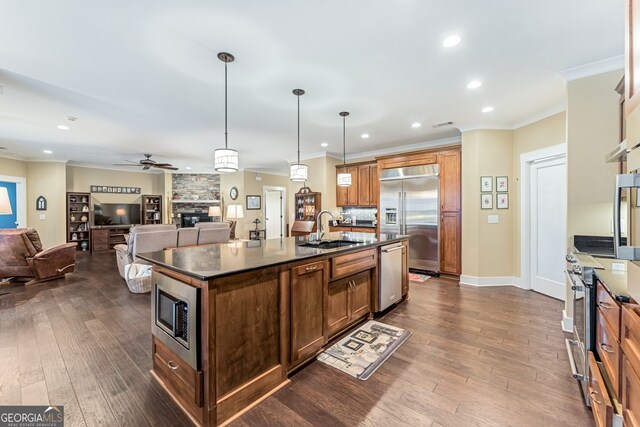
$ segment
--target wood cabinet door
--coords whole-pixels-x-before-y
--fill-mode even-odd
[[[362,317],[362,316],[371,312],[371,282],[370,277],[371,271],[369,270],[350,277],[351,287],[350,291],[351,295],[350,308],[351,313],[350,320],[353,320]]]
[[[341,207],[346,207],[348,204],[348,187],[339,186],[336,184],[336,206]],[[337,183],[337,174],[346,172],[346,168],[342,167],[336,168],[336,181]]]
[[[290,298],[291,316],[291,358],[292,362],[314,353],[321,348],[325,340],[325,333],[323,315],[324,311],[326,282],[324,262],[320,261],[300,266],[292,269]]]
[[[347,206],[356,206],[358,202],[358,189],[359,185],[358,178],[358,166],[347,166],[347,172],[351,174],[352,184],[347,189],[348,195]]]
[[[327,315],[326,317],[327,333],[329,335],[345,326],[349,323],[349,314],[350,310],[349,303],[349,283],[348,278],[329,283],[328,290]]]
[[[358,167],[358,193],[357,206],[369,206],[371,197],[370,180],[370,165],[362,165]]]
[[[626,10],[625,53],[625,92],[625,107],[627,116],[636,109],[639,104],[640,104],[640,0],[626,0]],[[636,75],[637,70],[639,74]]]
[[[461,172],[460,151],[451,151],[439,154],[440,176],[440,199],[442,212],[457,212],[461,210]]]
[[[623,356],[623,364],[622,371],[623,375],[622,380],[622,398],[624,427],[629,426],[640,427],[640,379],[627,358]]]
[[[461,237],[460,233],[461,223],[461,214],[458,212],[441,212],[440,244],[440,271],[443,273],[459,275],[461,270],[460,253]]]
[[[370,165],[370,170],[369,174],[370,178],[370,206],[377,206],[379,197],[380,190],[378,173],[376,164],[372,164],[374,165]]]

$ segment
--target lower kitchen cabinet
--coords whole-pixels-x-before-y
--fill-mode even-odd
[[[622,380],[622,396],[624,427],[640,427],[640,379],[628,359],[623,355]]]
[[[327,271],[324,260],[296,267],[291,270],[291,289],[290,293],[291,321],[291,360],[292,364],[316,353],[324,344],[327,337],[323,315],[326,304],[326,295]]]
[[[440,242],[440,273],[459,275],[461,271],[461,212],[441,212]]]
[[[327,311],[327,331],[329,336],[371,312],[371,270],[367,270],[329,283]]]

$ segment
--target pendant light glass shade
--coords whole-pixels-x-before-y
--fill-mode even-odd
[[[343,173],[338,173],[337,178],[337,185],[342,187],[346,187],[351,186],[352,182],[352,178],[350,173],[342,172]],[[346,117],[350,114],[347,112],[340,112],[339,114],[343,120],[343,166],[346,166]]]
[[[290,180],[295,182],[300,181],[306,181],[308,177],[308,169],[307,165],[300,163],[300,96],[305,94],[305,91],[302,89],[294,89],[293,94],[297,96],[297,132],[298,130],[297,137],[298,141],[297,148],[298,148],[297,155],[297,163],[291,164],[290,167]]]
[[[227,91],[228,87],[227,80],[227,64],[234,61],[234,57],[231,53],[221,52],[217,56],[225,65],[225,146],[226,147],[214,150],[214,169],[218,172],[234,172],[239,170],[239,156],[237,151],[228,148],[227,109],[228,102],[227,101]]]
[[[350,186],[352,183],[352,178],[350,173],[338,173],[337,178],[337,185],[340,186]]]
[[[290,167],[290,181],[306,181],[308,177],[308,166],[304,164],[291,164]]]
[[[237,151],[232,149],[223,148],[214,150],[214,167],[216,171],[221,172],[234,172],[238,170],[239,166],[239,156]]]

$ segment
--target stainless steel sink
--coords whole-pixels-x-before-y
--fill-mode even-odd
[[[300,244],[299,246],[307,247],[311,247],[321,249],[332,249],[340,247],[347,247],[355,245],[363,242],[362,241],[340,240],[322,240],[318,241],[311,241]]]

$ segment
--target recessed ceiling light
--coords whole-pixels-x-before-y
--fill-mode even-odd
[[[411,127],[413,128],[417,128],[421,127],[421,123],[417,122],[413,122],[415,123],[412,123]]]
[[[191,170],[191,167],[188,166],[184,169],[188,170]]]
[[[69,130],[69,127],[64,125],[58,125],[57,128],[61,130]]]
[[[324,142],[320,144],[322,148],[323,147],[327,147],[328,145],[328,143]]]
[[[457,45],[461,42],[461,40],[460,36],[456,35],[452,35],[446,38],[445,38],[443,42],[443,46],[449,48],[449,47],[453,47]]]
[[[47,154],[51,154],[54,152],[50,150],[43,150],[43,153]]]
[[[480,110],[484,113],[488,113],[494,111],[494,107],[490,106],[488,106],[481,109],[483,110]]]
[[[477,80],[473,80],[467,84],[467,88],[470,89],[474,89],[479,88],[482,84],[483,83]]]
[[[369,138],[369,134],[364,133],[364,134],[361,135],[361,138],[365,139]]]

